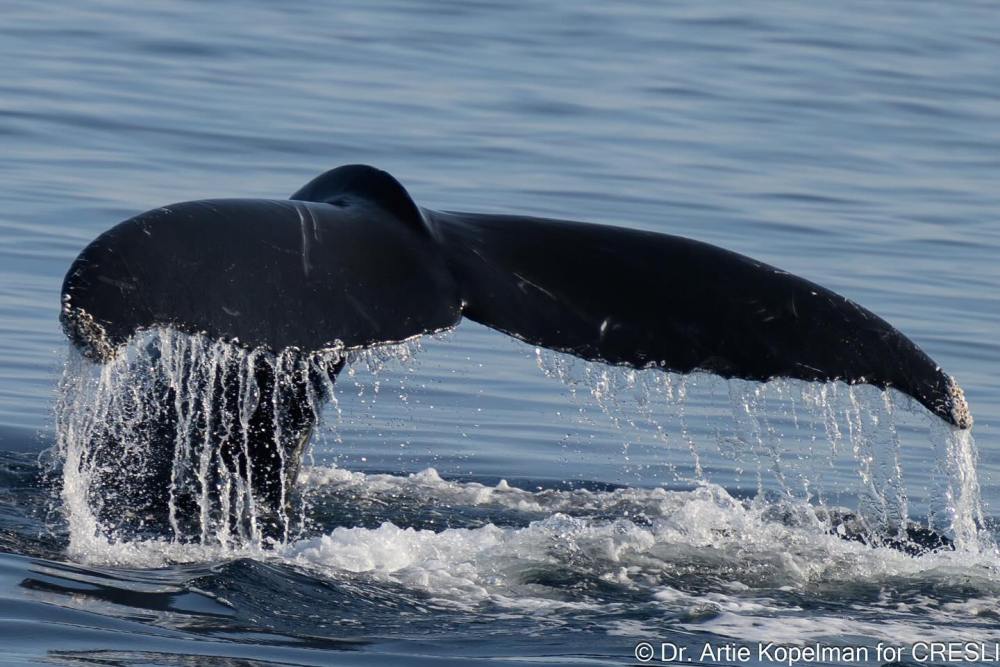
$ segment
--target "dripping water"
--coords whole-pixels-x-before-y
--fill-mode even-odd
[[[333,349],[307,356],[290,349],[277,354],[163,329],[143,333],[112,361],[99,367],[71,351],[62,382],[58,413],[58,452],[62,467],[61,504],[69,525],[72,551],[85,552],[95,545],[166,535],[170,541],[228,548],[285,544],[303,535],[308,515],[295,483],[306,435],[318,424],[326,404],[335,424],[341,420],[333,376],[346,361],[347,390],[358,369],[367,369],[374,380],[366,385],[354,378],[354,388],[372,414],[382,386],[379,376],[391,361],[410,365],[420,345],[417,341],[365,350]],[[898,419],[901,395],[868,387],[779,381],[761,384],[599,365],[539,349],[534,356],[542,372],[566,384],[576,402],[593,401],[621,433],[624,465],[629,466],[629,445],[647,435],[665,450],[661,457],[678,481],[697,486],[713,482],[701,461],[717,455],[754,474],[759,497],[775,486],[783,496],[827,506],[828,472],[846,455],[853,461],[858,513],[871,531],[886,537],[898,536],[911,518]],[[975,445],[970,433],[953,431],[933,419],[930,433],[938,462],[927,525],[967,549],[985,544]],[[703,415],[711,419],[710,438],[690,421]],[[158,493],[164,493],[165,516],[156,515]],[[399,399],[406,403],[406,381],[399,382]],[[690,461],[683,471],[674,463],[685,457]],[[272,443],[262,454],[260,441]]]
[[[296,532],[293,491],[301,450],[332,392],[333,376],[342,363],[342,351],[333,349],[307,355],[290,348],[279,354],[158,328],[136,337],[121,354],[103,365],[93,364],[71,348],[61,383],[57,415],[57,447],[62,467],[61,499],[70,532],[71,549],[84,550],[95,541],[111,542],[167,534],[174,541],[227,547],[288,541]]]
[[[68,525],[71,552],[81,556],[111,553],[107,547],[152,540],[230,550],[283,546],[302,536],[307,527],[307,499],[298,491],[299,464],[312,462],[308,441],[314,433],[324,436],[324,417],[331,414],[334,428],[342,418],[335,388],[336,374],[347,364],[348,381],[364,368],[375,378],[392,362],[410,363],[420,346],[416,339],[357,351],[335,347],[307,354],[290,347],[277,354],[263,348],[249,349],[233,343],[159,327],[136,336],[120,354],[104,364],[94,364],[71,347],[62,377],[57,408],[57,463],[62,481],[59,502]],[[377,380],[367,400],[370,408],[379,393]],[[355,390],[363,394],[365,386],[355,378]]]
[[[908,396],[870,386],[779,380],[762,383],[723,379],[704,374],[680,375],[653,369],[638,370],[586,362],[562,353],[535,348],[535,363],[544,374],[567,385],[574,400],[592,400],[626,439],[643,437],[636,428],[650,432],[670,450],[664,457],[673,461],[679,453],[688,455],[695,479],[675,474],[675,482],[711,482],[711,475],[702,468],[702,459],[713,446],[718,456],[754,473],[758,497],[764,497],[772,483],[787,498],[805,500],[825,510],[832,485],[829,475],[846,457],[853,468],[855,489],[834,495],[856,497],[857,513],[871,542],[904,538],[906,526],[913,524],[907,480],[904,474],[900,411],[910,416],[924,413]],[[957,549],[978,550],[989,547],[976,467],[977,453],[971,431],[954,429],[930,416],[928,430],[936,461],[928,502],[927,528],[950,539]],[[709,414],[714,438],[698,440],[687,416],[694,401],[700,413]]]

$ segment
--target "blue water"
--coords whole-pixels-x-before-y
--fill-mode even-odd
[[[302,664],[624,664],[638,642],[804,642],[908,645],[920,639],[997,641],[1000,565],[990,527],[998,511],[1000,324],[1000,10],[989,3],[616,3],[366,2],[129,3],[113,0],[59,8],[13,0],[3,4],[0,31],[0,490],[0,664],[231,665]],[[587,220],[691,236],[745,253],[828,286],[879,313],[912,338],[963,385],[972,408],[986,529],[973,546],[917,558],[828,536],[808,506],[865,509],[864,475],[899,460],[911,518],[929,521],[948,479],[949,439],[899,396],[888,396],[900,448],[845,433],[851,416],[885,415],[885,398],[875,391],[816,398],[810,387],[736,385],[696,376],[682,386],[575,365],[470,323],[374,373],[362,362],[340,380],[340,416],[330,414],[303,484],[312,491],[311,531],[273,551],[181,548],[173,544],[81,544],[45,453],[54,441],[53,406],[68,347],[58,328],[59,287],[68,264],[88,241],[120,219],[168,202],[219,196],[285,197],[327,167],[366,162],[395,174],[422,206]],[[823,406],[833,406],[842,438],[824,427]]]

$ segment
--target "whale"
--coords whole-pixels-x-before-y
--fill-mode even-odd
[[[607,364],[684,374],[700,372],[763,383],[776,378],[867,385],[900,391],[954,429],[970,429],[973,419],[960,385],[909,338],[870,310],[818,284],[742,254],[686,237],[593,223],[512,215],[439,211],[419,206],[392,175],[368,165],[346,165],[321,173],[285,200],[246,198],[209,199],[172,204],[141,213],[105,231],[83,249],[67,271],[61,292],[60,322],[70,341],[85,357],[99,364],[115,359],[138,333],[160,327],[278,354],[291,350],[300,356],[331,349],[363,349],[451,329],[465,317],[533,345]],[[251,458],[265,459],[276,447],[293,460],[300,458],[317,417],[313,408],[297,410],[277,443],[264,410],[253,416]],[[302,395],[333,380],[343,363],[326,368],[322,382],[306,376],[261,379],[265,394],[286,379]],[[155,431],[169,434],[175,414],[166,411]],[[272,475],[257,475],[262,485]]]

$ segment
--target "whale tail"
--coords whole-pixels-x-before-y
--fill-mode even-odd
[[[305,351],[393,342],[454,326],[464,316],[531,343],[596,361],[685,373],[704,370],[724,377],[763,381],[778,378],[870,384],[903,391],[953,427],[969,428],[973,421],[959,386],[906,336],[870,311],[814,283],[736,253],[686,238],[593,224],[510,216],[439,212],[418,208],[396,179],[371,167],[351,165],[322,174],[286,201],[244,199],[189,202],[154,210],[121,223],[92,242],[74,262],[63,285],[63,326],[72,341],[93,359],[106,359],[139,329],[165,326],[278,351],[291,346]]]
[[[903,391],[953,427],[970,428],[972,419],[960,387],[934,361],[898,330],[865,308],[817,284],[739,254],[687,238],[593,224],[522,217],[424,211],[439,239],[461,290],[464,316],[533,344],[591,360],[640,368],[654,367],[679,373],[702,371],[725,377],[761,381],[777,378],[866,384]]]

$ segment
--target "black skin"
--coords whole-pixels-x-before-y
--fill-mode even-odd
[[[63,324],[69,338],[86,354],[99,362],[110,357],[139,330],[159,325],[277,351],[293,346],[306,352],[335,346],[362,347],[401,340],[455,326],[463,316],[531,343],[594,361],[684,373],[703,370],[723,377],[762,381],[777,378],[869,384],[903,391],[953,427],[970,428],[972,419],[959,389],[937,364],[904,335],[870,311],[819,285],[736,253],[688,238],[586,223],[511,216],[442,212],[419,208],[393,176],[368,166],[350,165],[321,174],[287,200],[227,199],[187,202],[145,212],[110,229],[85,248],[68,271],[63,288]]]

